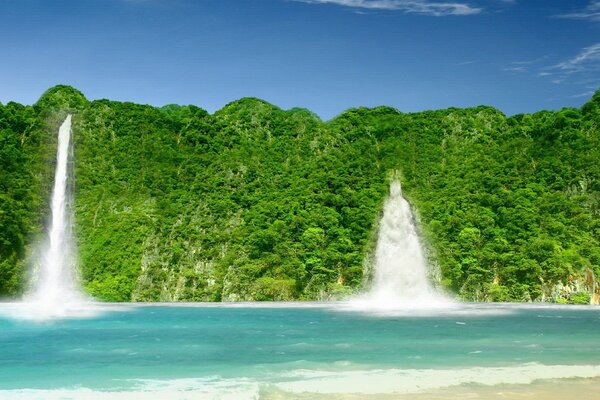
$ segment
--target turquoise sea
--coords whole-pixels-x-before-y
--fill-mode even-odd
[[[401,310],[378,312],[355,309],[344,303],[299,303],[102,305],[93,311],[97,314],[88,317],[47,320],[21,319],[19,304],[0,304],[0,399],[220,399],[391,398],[439,393],[446,388],[476,391],[505,387],[534,388],[539,382],[562,383],[561,390],[580,389],[584,378],[592,394],[600,379],[600,307],[502,304],[461,304],[438,310]],[[587,395],[580,391],[579,400]]]

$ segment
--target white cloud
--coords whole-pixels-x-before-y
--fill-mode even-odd
[[[526,72],[529,70],[524,66],[510,66],[502,69],[503,71],[510,72]]]
[[[514,65],[533,65],[542,62],[548,58],[548,57],[549,56],[545,55],[534,59],[524,60],[520,60],[514,61],[509,64]]]
[[[579,93],[572,96],[573,98],[580,97],[587,97],[595,91],[600,83],[598,76],[600,69],[600,42],[583,48],[574,56],[556,64],[540,68],[536,76],[546,79],[550,82],[557,85],[564,85],[574,91],[577,90]]]
[[[392,10],[430,16],[464,16],[478,14],[482,12],[482,8],[473,7],[465,3],[451,2],[438,2],[427,0],[295,0],[303,3],[320,4],[333,4],[353,8],[375,10]]]
[[[561,15],[557,16],[561,18],[577,19],[581,19],[593,21],[600,21],[600,0],[592,0],[584,9],[571,13]]]
[[[572,73],[582,71],[592,67],[597,68],[600,61],[600,42],[593,45],[582,49],[578,55],[568,60],[562,62],[551,67],[551,69],[557,69],[568,73]]]
[[[540,63],[547,59],[546,55],[533,59],[522,59],[510,62],[502,68],[502,71],[508,72],[521,73],[532,73],[539,69]],[[545,76],[539,73],[538,73],[538,76]],[[547,75],[551,75],[548,72]]]
[[[588,98],[593,96],[595,92],[596,91],[590,90],[592,91],[586,91],[588,92],[581,93],[574,95],[570,96],[573,98],[579,98],[584,97]]]

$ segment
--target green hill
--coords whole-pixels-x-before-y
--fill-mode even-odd
[[[442,273],[439,284],[466,300],[493,301],[551,300],[586,303],[600,270],[600,91],[582,108],[507,117],[491,107],[452,109],[405,114],[388,107],[350,109],[327,123],[306,109],[283,110],[259,99],[245,98],[229,104],[212,115],[197,107],[172,105],[161,108],[106,100],[88,101],[80,92],[66,85],[49,89],[33,107],[10,103],[0,106],[0,296],[16,296],[25,289],[28,255],[33,253],[47,217],[57,127],[68,111],[74,115],[75,230],[84,287],[96,298],[113,301],[203,301],[315,299],[341,296],[359,290],[368,280],[370,255],[374,247],[378,221],[391,176],[400,176],[405,194],[415,211],[431,264]]]

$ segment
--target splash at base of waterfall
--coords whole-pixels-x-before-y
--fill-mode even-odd
[[[403,197],[400,182],[394,180],[390,186],[390,197],[385,201],[383,216],[380,222],[375,257],[374,276],[372,289],[367,293],[356,297],[349,302],[350,307],[357,309],[389,310],[406,309],[433,309],[453,307],[453,303],[445,296],[441,294],[432,286],[429,276],[429,269],[419,240],[410,206]]]
[[[70,319],[89,318],[98,316],[106,312],[112,311],[105,304],[92,301],[83,297],[82,300],[57,304],[45,304],[39,301],[26,299],[20,302],[8,303],[0,303],[3,309],[3,315],[12,319],[43,322],[54,320]]]

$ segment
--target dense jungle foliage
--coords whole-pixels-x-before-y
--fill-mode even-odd
[[[74,114],[74,196],[75,230],[82,281],[87,292],[99,299],[113,301],[211,301],[321,299],[353,293],[368,283],[378,221],[391,179],[399,178],[415,213],[432,268],[440,272],[439,284],[464,299],[502,301],[551,299],[565,301],[589,301],[589,294],[576,291],[561,300],[555,289],[600,272],[600,91],[582,108],[509,117],[490,107],[439,110],[405,114],[388,107],[350,109],[327,123],[306,109],[283,110],[256,98],[245,98],[231,103],[212,115],[199,107],[171,105],[162,108],[107,100],[87,101],[79,91],[63,85],[48,90],[33,107],[12,103],[0,106],[0,296],[16,296],[26,289],[28,259],[43,234],[51,188],[57,127],[68,112]]]

